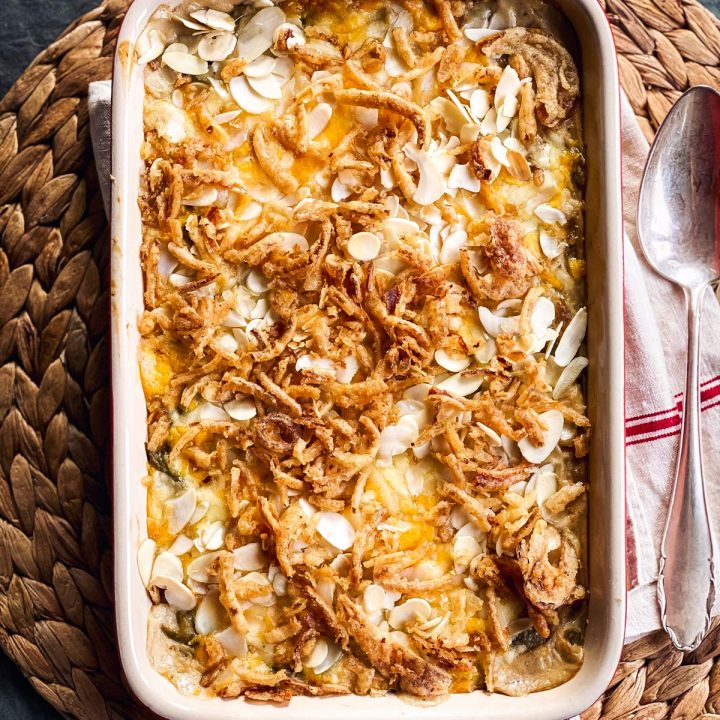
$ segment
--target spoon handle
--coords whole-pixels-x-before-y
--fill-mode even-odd
[[[676,648],[682,651],[693,651],[700,643],[708,630],[715,594],[713,544],[708,508],[706,502],[701,449],[699,369],[701,314],[702,301],[706,286],[685,290],[688,318],[688,343],[687,368],[681,438],[673,489],[661,546],[657,590],[663,626]]]

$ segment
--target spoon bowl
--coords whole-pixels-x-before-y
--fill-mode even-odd
[[[686,92],[671,110],[660,129],[650,150],[642,180],[638,209],[638,233],[643,251],[649,263],[658,273],[684,290],[688,322],[688,353],[680,446],[668,513],[660,551],[657,592],[662,624],[676,648],[682,651],[693,651],[708,631],[715,593],[713,536],[705,494],[700,425],[699,362],[702,301],[709,284],[720,278],[720,94],[710,87],[697,86]]]
[[[696,86],[687,91],[672,108],[658,132],[648,157],[641,185],[638,215],[638,231],[645,256],[656,271],[667,279],[684,287],[711,283],[720,278],[720,93],[707,86]]]

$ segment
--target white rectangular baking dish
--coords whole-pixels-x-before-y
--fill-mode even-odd
[[[293,698],[289,707],[183,696],[150,666],[145,649],[149,601],[137,569],[135,552],[145,536],[146,495],[140,480],[146,473],[145,451],[146,429],[145,404],[139,376],[137,320],[143,310],[142,285],[139,257],[141,230],[137,199],[141,161],[143,87],[140,70],[132,60],[134,43],[150,15],[161,4],[176,5],[178,0],[134,0],[119,34],[113,80],[112,313],[112,351],[115,569],[117,629],[123,667],[131,689],[144,704],[162,716],[176,720],[223,720],[251,715],[258,720],[336,720],[423,718],[430,720],[481,717],[485,720],[562,720],[587,709],[604,691],[619,661],[625,626],[625,527],[623,309],[619,90],[616,57],[610,28],[597,0],[557,0],[556,4],[573,26],[580,46],[587,165],[587,246],[589,333],[589,415],[594,427],[590,460],[590,600],[584,664],[574,679],[559,687],[525,697],[514,698],[480,692],[454,695],[437,706],[421,708],[410,706],[393,695],[383,697]]]

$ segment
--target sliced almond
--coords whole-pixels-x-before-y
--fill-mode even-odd
[[[482,120],[489,111],[491,106],[489,92],[484,89],[478,89],[473,91],[470,97],[470,110],[477,119]]]
[[[181,556],[190,551],[194,545],[193,540],[184,534],[178,535],[173,544],[167,549],[170,553],[177,556]]]
[[[402,454],[408,450],[417,437],[418,433],[418,429],[399,424],[395,425],[388,425],[381,431],[379,440],[378,455],[381,458],[388,458]]]
[[[383,609],[386,601],[385,590],[380,586],[376,584],[370,584],[365,589],[363,593],[363,606],[366,612],[370,614]]]
[[[348,520],[342,515],[336,512],[319,512],[315,514],[316,522],[316,528],[319,535],[334,547],[342,551],[349,549],[354,544],[355,534],[355,530]]]
[[[188,564],[187,571],[188,577],[198,582],[205,583],[216,582],[215,575],[210,576],[210,571],[220,553],[220,551],[206,553],[198,557]]]
[[[326,660],[329,650],[329,646],[325,639],[318,638],[308,658],[305,660],[304,665],[310,669],[314,669]]]
[[[137,552],[137,564],[141,579],[145,587],[149,587],[155,557],[156,547],[155,541],[150,538],[146,538],[140,545]]]
[[[196,598],[194,593],[185,585],[173,577],[158,576],[153,578],[153,584],[157,587],[164,589],[165,599],[170,605],[179,610],[187,612],[193,609],[196,605]]]
[[[362,261],[370,261],[377,257],[382,243],[376,234],[364,231],[353,234],[348,241],[348,251],[351,256],[357,260]]]
[[[156,558],[152,568],[150,584],[154,584],[154,579],[156,576],[169,577],[182,581],[183,577],[183,567],[182,563],[178,557],[167,551],[163,551]]]
[[[445,182],[438,168],[426,151],[422,150],[412,143],[407,143],[403,149],[406,156],[416,163],[419,171],[419,181],[413,199],[418,205],[428,205],[433,203],[441,197],[446,191]]]
[[[550,259],[553,259],[561,255],[567,246],[567,244],[555,236],[542,230],[539,235],[539,244],[544,255]]]
[[[473,42],[478,42],[486,40],[491,37],[500,33],[501,31],[497,29],[485,28],[486,27],[477,28],[465,26],[463,29],[463,33],[465,37]]]
[[[260,570],[268,565],[268,560],[259,543],[249,543],[233,550],[234,560],[234,564],[237,569],[246,572],[255,571]]]
[[[248,82],[248,79],[242,75],[238,75],[230,80],[229,87],[230,93],[234,101],[247,113],[256,115],[261,114],[269,110],[271,106],[271,102],[254,91]]]
[[[476,538],[469,535],[463,535],[456,538],[453,544],[452,555],[456,572],[463,573],[467,570],[471,562],[475,557],[483,552],[483,548]]]
[[[588,359],[584,357],[575,357],[564,369],[557,381],[553,390],[553,399],[557,400],[561,399],[574,384],[582,372],[588,365]]]
[[[163,52],[165,48],[166,40],[165,36],[158,30],[152,28],[148,28],[141,33],[136,43],[135,48],[138,57],[137,61],[139,65],[144,65],[159,57]]]
[[[434,358],[436,363],[449,372],[457,373],[465,369],[469,366],[471,361],[468,356],[452,355],[442,348],[435,351]]]
[[[196,506],[196,493],[193,487],[189,487],[186,491],[174,498],[167,500],[164,507],[164,514],[168,521],[168,527],[170,532],[174,535],[179,534],[186,525],[194,513]]]
[[[519,327],[519,317],[515,316],[503,317],[494,313],[488,308],[484,306],[479,306],[478,309],[479,318],[484,330],[493,338],[507,334],[517,334]]]
[[[308,113],[307,122],[308,135],[310,139],[314,139],[324,131],[329,123],[333,113],[333,107],[328,103],[320,102]]]
[[[206,185],[202,185],[197,188],[189,195],[183,198],[183,204],[188,206],[201,207],[206,207],[211,206],[217,201],[218,195],[218,190],[214,187]]]
[[[276,48],[281,44],[289,50],[306,45],[306,38],[303,29],[292,23],[281,23],[274,31],[273,38],[273,42]]]
[[[248,650],[248,646],[246,638],[242,635],[232,626],[214,635],[217,640],[230,655],[236,657],[246,657]]]
[[[481,185],[479,179],[471,173],[469,164],[464,164],[456,163],[452,169],[449,176],[448,183],[449,188],[463,189],[474,193],[479,192]]]
[[[247,80],[251,88],[259,95],[270,100],[278,100],[282,95],[282,91],[281,84],[274,74],[269,74],[265,76],[257,77],[247,76]]]
[[[336,368],[335,372],[337,381],[346,384],[351,382],[359,369],[359,363],[357,359],[354,355],[349,355],[344,361],[342,365]]]
[[[490,444],[496,447],[500,447],[502,443],[501,437],[493,429],[482,423],[477,422],[477,425],[490,440]]]
[[[541,297],[536,300],[533,306],[530,316],[530,324],[532,331],[537,338],[543,340],[555,317],[555,307],[551,300],[545,297]]]
[[[340,202],[352,195],[352,190],[337,177],[334,181],[331,188],[331,199],[335,202]]]
[[[537,447],[527,436],[518,442],[518,448],[525,459],[529,462],[535,464],[540,464],[551,454],[558,444],[563,427],[564,420],[562,414],[556,410],[549,410],[539,415],[539,418],[548,429],[543,432],[543,444]]]
[[[567,366],[577,353],[583,341],[587,327],[587,309],[581,308],[569,323],[562,335],[555,350],[554,356],[555,362],[558,366],[563,367]]]
[[[226,611],[219,598],[219,591],[216,589],[211,589],[205,596],[199,605],[196,612],[194,621],[196,631],[201,635],[207,635],[219,631],[229,626],[229,619]]]
[[[209,33],[203,36],[198,45],[197,52],[199,57],[203,60],[210,62],[222,61],[228,58],[234,49],[236,44],[236,37],[232,32],[218,31],[220,32]]]
[[[206,501],[201,501],[197,506],[195,511],[191,517],[188,524],[193,525],[200,521],[205,515],[209,509],[209,503]]]
[[[445,379],[437,385],[437,389],[457,395],[461,397],[466,397],[472,394],[478,390],[482,384],[483,380],[483,376],[463,376],[460,372]]]
[[[432,608],[428,602],[421,598],[411,598],[404,603],[394,608],[391,612],[388,618],[389,625],[395,629],[401,629],[411,624],[427,621],[432,613]]]
[[[205,550],[212,551],[220,549],[224,545],[225,525],[223,521],[218,520],[209,524],[203,530],[201,536],[201,543]]]
[[[162,62],[175,71],[182,74],[193,75],[205,75],[208,71],[208,63],[204,60],[196,56],[185,52],[171,51],[168,49],[162,54]]]
[[[534,213],[544,224],[552,224],[556,223],[564,226],[567,222],[567,216],[562,211],[547,204],[545,203],[539,205],[535,208]]]
[[[295,370],[301,372],[305,370],[309,370],[316,373],[325,374],[329,376],[335,375],[335,364],[329,359],[306,354],[298,358],[295,364]]]
[[[252,17],[249,21],[237,34],[237,54],[239,59],[249,63],[267,51],[272,46],[274,34],[277,28],[285,22],[285,14],[281,9],[274,6],[262,9]]]
[[[208,27],[221,31],[234,32],[235,28],[235,19],[227,13],[212,9],[201,9],[189,13],[190,17]]]
[[[450,264],[459,262],[460,250],[467,245],[468,234],[462,230],[457,230],[446,237],[442,244],[442,248],[440,254],[440,262],[443,264]]]
[[[314,667],[314,674],[319,675],[325,672],[337,663],[337,662],[342,656],[342,649],[335,643],[329,640],[326,640],[328,646],[328,650],[324,660]]]
[[[243,68],[243,73],[249,77],[264,77],[274,72],[277,64],[276,58],[263,54],[258,57]]]
[[[532,178],[532,171],[524,155],[514,150],[511,149],[507,151],[508,165],[508,170],[511,176],[524,182],[529,182]]]
[[[262,273],[256,269],[252,269],[245,279],[245,286],[254,294],[258,295],[266,293],[269,289],[268,281]]]
[[[248,397],[234,400],[226,403],[223,406],[225,410],[232,419],[238,421],[246,421],[251,419],[257,415],[257,410],[254,399]]]
[[[265,241],[276,243],[282,249],[288,251],[294,251],[307,252],[309,248],[308,240],[301,234],[294,232],[277,232],[269,234],[265,237]]]

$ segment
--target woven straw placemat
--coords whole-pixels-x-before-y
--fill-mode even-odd
[[[95,720],[151,717],[123,688],[114,636],[110,504],[107,482],[108,408],[108,235],[90,148],[86,99],[88,81],[110,77],[114,44],[127,0],[109,0],[81,18],[35,60],[0,102],[0,646],[22,670],[36,690],[65,716]],[[622,82],[649,138],[675,99],[690,85],[703,82],[720,87],[720,22],[694,0],[607,0],[619,52]],[[628,646],[609,690],[585,715],[585,720],[628,718],[684,720],[720,720],[720,622],[715,622],[708,638],[695,653],[684,655],[673,650],[661,632]]]

